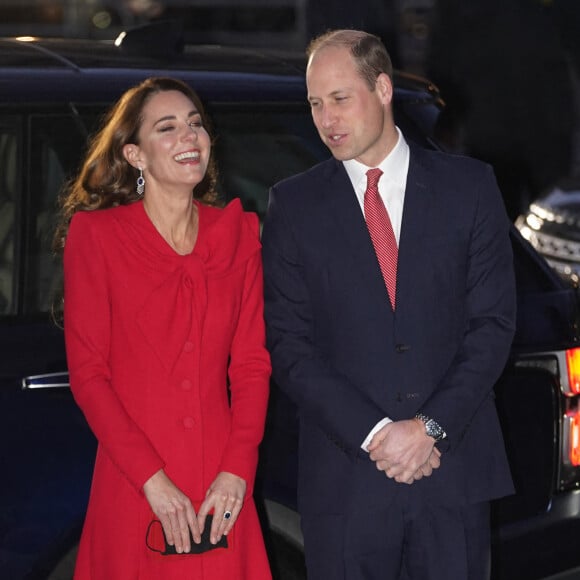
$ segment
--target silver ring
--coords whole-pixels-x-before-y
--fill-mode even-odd
[[[223,519],[228,520],[231,518],[232,514],[232,512],[228,510],[226,511],[225,511],[223,515]]]

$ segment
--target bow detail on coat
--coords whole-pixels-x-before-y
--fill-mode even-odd
[[[148,296],[137,314],[136,324],[167,370],[171,372],[184,349],[200,348],[195,342],[201,337],[208,300],[208,280],[224,277],[234,269],[245,266],[246,262],[261,249],[258,233],[258,220],[256,215],[244,213],[240,202],[237,198],[223,210],[199,205],[200,224],[197,242],[192,253],[185,256],[174,254],[166,257],[171,260],[171,269],[161,282]]]

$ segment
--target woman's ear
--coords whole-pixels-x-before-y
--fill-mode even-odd
[[[134,144],[127,144],[123,146],[123,154],[125,158],[129,164],[136,168],[143,168],[143,163],[140,157],[140,151],[138,146]]]

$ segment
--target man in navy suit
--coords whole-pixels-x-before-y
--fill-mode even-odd
[[[386,49],[377,37],[360,31],[344,30],[327,33],[311,42],[306,79],[313,120],[333,158],[272,187],[263,236],[267,328],[275,381],[296,402],[300,418],[298,499],[305,541],[306,562],[310,580],[482,580],[489,576],[489,500],[514,492],[494,402],[493,387],[505,364],[514,330],[515,294],[508,219],[491,168],[473,159],[424,150],[407,141],[394,122],[392,111],[392,67]]]

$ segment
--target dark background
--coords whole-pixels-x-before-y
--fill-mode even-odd
[[[329,22],[327,14],[333,13],[331,26],[360,27],[380,35],[387,45],[397,68],[426,76],[438,86],[447,105],[444,127],[440,136],[452,150],[469,154],[492,163],[505,198],[507,211],[513,219],[534,199],[558,184],[575,180],[580,176],[579,91],[580,65],[580,0],[450,0],[342,2],[338,0],[310,0],[309,5],[309,34],[323,31]]]
[[[438,86],[447,105],[439,137],[451,150],[468,154],[493,163],[512,220],[524,211],[530,202],[561,183],[580,187],[580,0],[108,0],[0,0],[0,35],[42,34],[113,39],[125,28],[158,19],[179,18],[184,24],[188,41],[266,46],[303,51],[311,37],[332,27],[360,28],[380,35],[390,51],[395,66],[402,70],[427,77]]]

